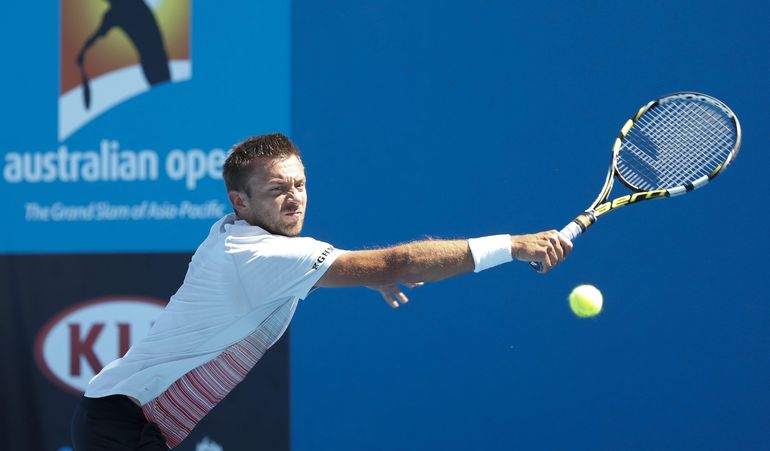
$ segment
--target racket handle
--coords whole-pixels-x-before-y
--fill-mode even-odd
[[[577,222],[577,220],[573,220],[558,232],[566,238],[571,242],[578,238],[583,232],[584,229]],[[543,264],[540,262],[529,262],[529,264],[535,271],[539,272],[543,272]]]
[[[558,232],[565,236],[569,241],[573,241],[580,236],[583,232],[583,228],[574,221],[572,221],[562,229]]]

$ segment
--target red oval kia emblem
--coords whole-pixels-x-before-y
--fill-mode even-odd
[[[89,300],[67,308],[48,321],[38,333],[35,342],[35,359],[41,371],[54,383],[67,391],[82,394],[91,378],[111,361],[124,355],[132,344],[146,334],[165,306],[165,302],[155,299],[136,296],[113,296]]]

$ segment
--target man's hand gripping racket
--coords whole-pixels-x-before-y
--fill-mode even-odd
[[[611,162],[604,185],[595,201],[583,212],[558,232],[573,242],[603,215],[620,207],[646,200],[676,196],[692,191],[705,185],[725,169],[737,156],[741,143],[741,128],[736,116],[727,105],[708,95],[691,92],[680,92],[663,97],[648,103],[625,123],[613,145]],[[608,201],[615,177],[633,192]],[[544,269],[540,262],[530,262],[531,267],[540,272]]]

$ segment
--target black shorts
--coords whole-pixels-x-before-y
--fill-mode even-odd
[[[168,450],[163,437],[156,425],[147,421],[140,407],[135,404],[130,398],[122,395],[113,395],[100,398],[91,398],[83,397],[77,407],[72,418],[71,431],[73,447],[74,451],[109,450],[141,450],[145,451]]]

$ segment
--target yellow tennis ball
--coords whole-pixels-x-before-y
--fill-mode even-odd
[[[569,305],[575,315],[582,318],[595,316],[601,311],[603,304],[603,297],[601,292],[595,287],[591,285],[585,284],[577,286],[573,289],[569,296]]]

